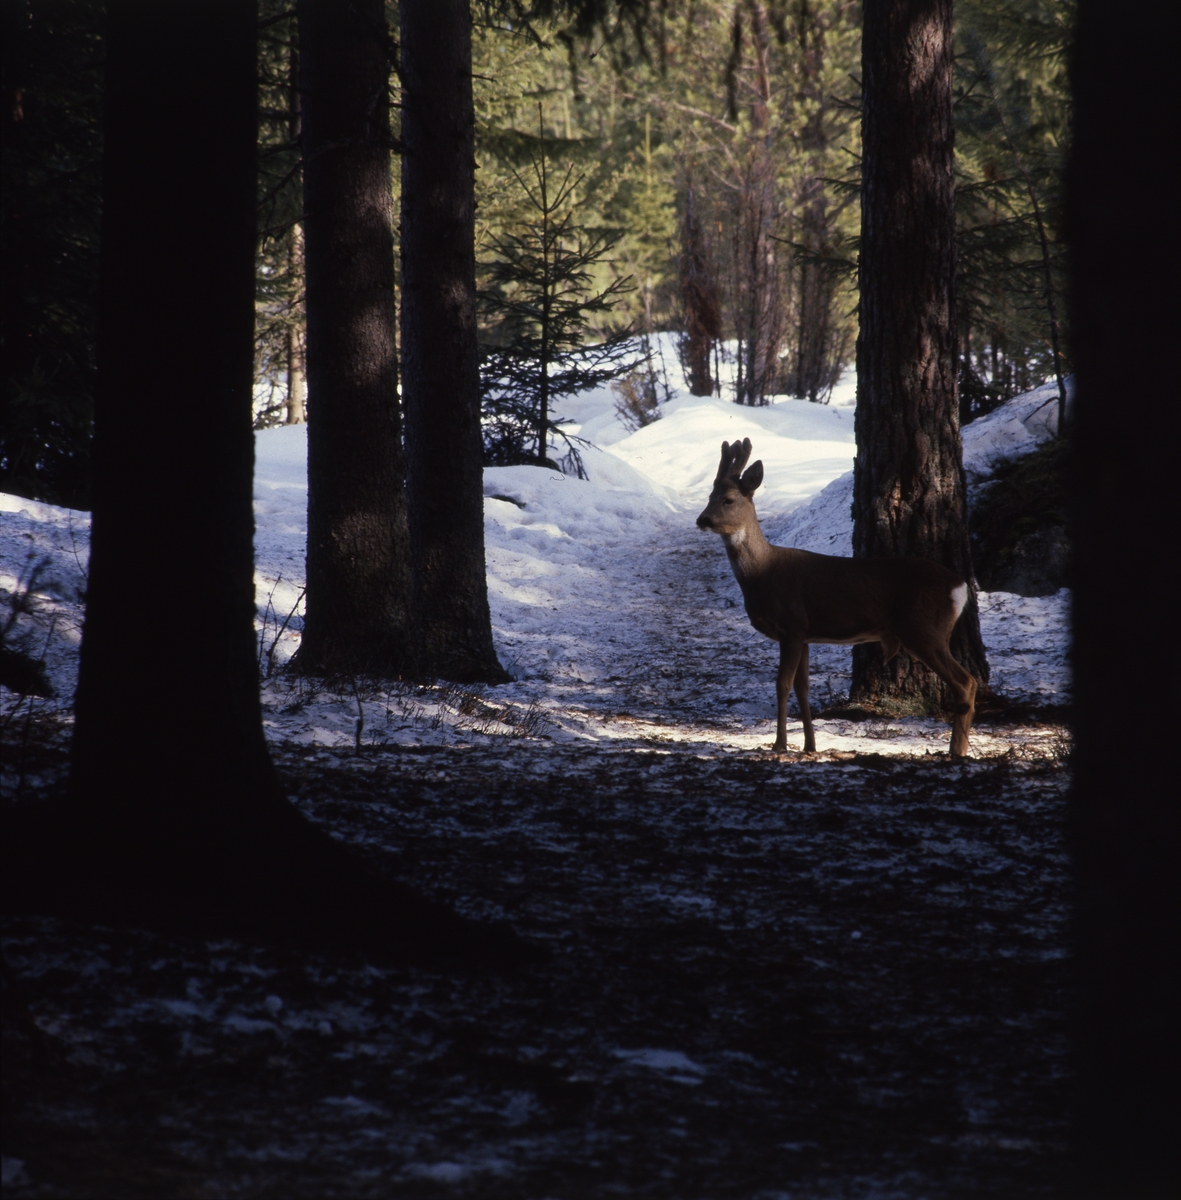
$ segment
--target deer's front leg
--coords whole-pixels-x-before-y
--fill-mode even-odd
[[[780,658],[777,679],[777,736],[772,750],[777,751],[786,751],[786,722],[788,698],[795,679],[804,645],[803,641],[790,641],[785,639],[780,641]]]
[[[805,738],[804,753],[814,753],[816,749],[814,731],[809,703],[809,672],[810,668],[808,643],[804,642],[796,672],[794,686],[801,713]]]

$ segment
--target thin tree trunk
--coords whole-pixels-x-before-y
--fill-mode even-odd
[[[296,315],[303,302],[302,298],[292,300],[287,322],[285,351],[287,388],[285,424],[306,423],[306,369],[303,339],[300,335]],[[302,135],[298,38],[296,33],[289,48],[289,134],[293,142],[298,142]],[[303,281],[305,277],[304,246],[302,221],[297,221],[292,227],[290,233],[288,264],[289,277]],[[302,169],[299,178],[302,184]]]
[[[775,388],[783,323],[779,276],[773,237],[776,220],[775,174],[768,130],[770,95],[769,66],[769,32],[767,16],[761,3],[747,0],[755,81],[754,96],[751,106],[752,143],[738,197],[739,277],[743,294],[738,307],[744,318],[738,332],[740,363],[736,401],[751,405],[763,405]],[[741,29],[736,11],[735,30]]]
[[[542,105],[538,102],[540,156],[539,171],[539,194],[540,198],[542,271],[543,282],[542,305],[539,327],[540,342],[538,359],[540,370],[536,459],[539,466],[548,465],[548,431],[549,425],[551,308],[554,284],[552,268],[558,248],[551,227],[551,214],[548,195],[548,171],[545,147],[545,135]]]
[[[824,255],[828,242],[828,211],[824,173],[824,156],[827,145],[825,119],[828,102],[819,84],[825,55],[824,21],[820,14],[804,3],[797,12],[795,30],[800,52],[800,75],[796,86],[801,97],[814,107],[801,132],[801,148],[808,153],[810,174],[803,184],[799,204],[801,215],[801,243],[809,259]],[[834,289],[831,277],[817,262],[804,260],[799,266],[797,343],[788,391],[794,396],[816,402],[831,389],[833,382],[832,310]]]
[[[972,569],[965,515],[965,487],[957,406],[954,290],[955,256],[952,99],[952,0],[865,0],[863,36],[863,152],[862,215],[853,545],[855,557],[915,555],[935,560],[971,581]],[[900,711],[940,711],[945,702],[941,680],[903,652],[885,665],[878,644],[854,647],[852,700]],[[952,639],[952,653],[983,685],[988,678],[974,589]]]
[[[1166,615],[1176,607],[1175,553],[1169,548],[1180,518],[1176,483],[1175,398],[1176,276],[1164,254],[1142,253],[1129,244],[1129,221],[1142,230],[1170,230],[1176,222],[1176,189],[1160,166],[1160,148],[1176,141],[1173,83],[1175,9],[1149,0],[1080,0],[1072,69],[1075,103],[1066,203],[1072,274],[1069,295],[1077,387],[1071,432],[1074,719],[1070,821],[1076,896],[1074,932],[1078,1000],[1073,1179],[1063,1193],[1087,1200],[1171,1197],[1181,1193],[1178,1014],[1181,1008],[1181,819],[1168,705],[1154,699],[1171,693],[1178,674],[1177,642],[1169,621],[1160,629],[1142,629],[1141,612]]]
[[[304,176],[308,401],[308,530],[306,620],[297,664],[303,671],[400,676],[413,668],[409,556],[402,442],[398,400],[388,85],[390,63],[383,0],[299,0]]]
[[[289,323],[285,335],[286,381],[285,424],[292,425],[306,423],[306,382],[303,365],[303,358],[296,329]]]
[[[691,394],[698,396],[712,395],[714,388],[714,381],[711,365],[711,353],[721,332],[721,318],[716,285],[712,275],[700,217],[696,210],[696,193],[691,175],[686,181],[684,209],[681,225],[682,251],[679,266],[679,277],[685,316],[683,356]]]
[[[471,83],[471,17],[467,0],[401,0],[400,21],[403,96],[402,273],[403,391],[405,403],[411,550],[420,671],[460,681],[507,682],[492,643],[484,551],[482,455],[476,329],[474,233],[474,116]]]

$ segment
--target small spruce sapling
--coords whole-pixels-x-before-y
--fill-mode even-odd
[[[539,140],[531,156],[531,178],[514,172],[532,216],[521,228],[493,239],[494,259],[482,265],[488,286],[479,293],[496,344],[486,345],[481,352],[481,383],[485,464],[494,465],[534,463],[586,477],[579,448],[585,442],[561,428],[567,419],[554,415],[556,401],[607,383],[634,370],[639,360],[630,329],[613,333],[597,343],[588,342],[593,318],[604,318],[633,286],[630,279],[617,279],[601,290],[595,290],[591,271],[606,260],[617,240],[609,231],[579,227],[575,221],[578,190],[585,176],[575,176],[572,164],[560,174],[553,170],[542,121]],[[558,462],[549,456],[554,438],[561,438],[567,451]]]

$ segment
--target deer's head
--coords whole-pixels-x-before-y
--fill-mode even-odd
[[[720,463],[707,506],[696,520],[698,527],[728,537],[746,529],[750,522],[756,520],[752,496],[763,480],[763,465],[760,459],[744,470],[751,453],[751,443],[748,437],[741,442],[722,443]]]

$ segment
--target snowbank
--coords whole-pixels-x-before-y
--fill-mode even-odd
[[[774,723],[775,647],[751,628],[718,539],[694,527],[712,485],[720,441],[750,437],[767,474],[757,502],[771,541],[839,555],[851,553],[852,408],[784,399],[755,410],[716,398],[676,394],[657,423],[631,433],[618,422],[610,389],[597,389],[562,406],[574,432],[597,442],[584,451],[587,481],[532,466],[488,468],[484,480],[489,601],[497,653],[516,681],[477,701],[454,690],[373,685],[365,694],[367,738],[381,742],[435,742],[544,731],[549,737],[614,744],[680,742],[708,748],[757,749],[769,743]],[[23,616],[18,632],[48,665],[60,699],[36,703],[67,709],[74,689],[90,516],[5,496],[0,499],[0,586],[10,594],[25,584],[34,565],[41,562],[32,616]],[[298,646],[306,535],[306,427],[260,431],[255,440],[256,573],[260,661],[285,662]],[[1042,704],[1066,700],[1066,592],[1040,600],[1000,595],[981,597],[983,632],[1001,690]],[[263,687],[268,736],[293,743],[350,744],[355,736],[358,697],[330,695],[276,672]],[[1039,410],[1043,388],[965,429],[965,443],[993,456],[1047,434],[1052,406]],[[819,739],[829,749],[875,748],[888,735],[893,753],[944,747],[947,728],[935,721],[875,732],[866,726],[820,728]],[[840,698],[848,687],[849,651],[842,647],[817,647],[813,654],[813,698],[821,706]],[[183,647],[183,629],[160,630],[160,636]]]
[[[964,466],[969,486],[979,483],[989,475],[1001,461],[1023,456],[1057,435],[1058,413],[1058,391],[1056,383],[1049,383],[1013,398],[990,413],[976,419],[963,428]],[[1068,422],[1073,403],[1073,376],[1066,379]]]

